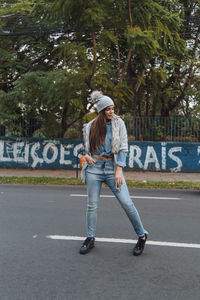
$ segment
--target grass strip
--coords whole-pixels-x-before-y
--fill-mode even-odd
[[[136,181],[126,180],[128,187],[137,188],[143,188],[162,189],[177,189],[196,190],[200,190],[200,182],[195,182],[177,181],[144,181],[146,182],[140,181]]]
[[[21,184],[40,185],[78,185],[82,184],[81,179],[73,178],[62,178],[44,177],[15,177],[17,176],[10,177],[4,176],[6,177],[1,176],[3,177],[0,176],[0,184]]]
[[[19,184],[40,185],[84,185],[81,180],[80,178],[64,178],[42,177],[15,177],[17,176],[10,177],[4,176],[0,177],[0,184]],[[196,182],[176,181],[138,181],[126,180],[128,187],[135,188],[142,188],[163,189],[179,189],[196,190],[200,190],[200,182]]]

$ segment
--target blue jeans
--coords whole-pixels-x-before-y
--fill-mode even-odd
[[[120,190],[116,189],[114,178],[115,180],[114,161],[107,161],[95,158],[96,162],[86,168],[86,179],[88,198],[86,218],[87,222],[87,237],[95,237],[96,230],[97,216],[98,204],[100,197],[101,187],[103,182],[107,184],[118,200],[120,204],[126,213],[138,237],[143,237],[145,233],[148,234],[145,230],[142,224],[139,214],[130,197],[128,189],[123,175],[123,183]]]

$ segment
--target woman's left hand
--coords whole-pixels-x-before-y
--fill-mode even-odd
[[[115,178],[115,182],[116,186],[121,186],[122,184],[122,167],[118,166],[116,167]]]

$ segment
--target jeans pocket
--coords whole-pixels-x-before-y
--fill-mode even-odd
[[[94,163],[93,161],[93,163],[89,165],[88,163],[88,167],[91,167],[95,165],[96,163],[97,162]]]

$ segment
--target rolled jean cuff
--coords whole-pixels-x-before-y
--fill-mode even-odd
[[[145,229],[144,234],[138,235],[139,238],[143,238],[146,233],[147,237],[149,233],[148,233]]]

